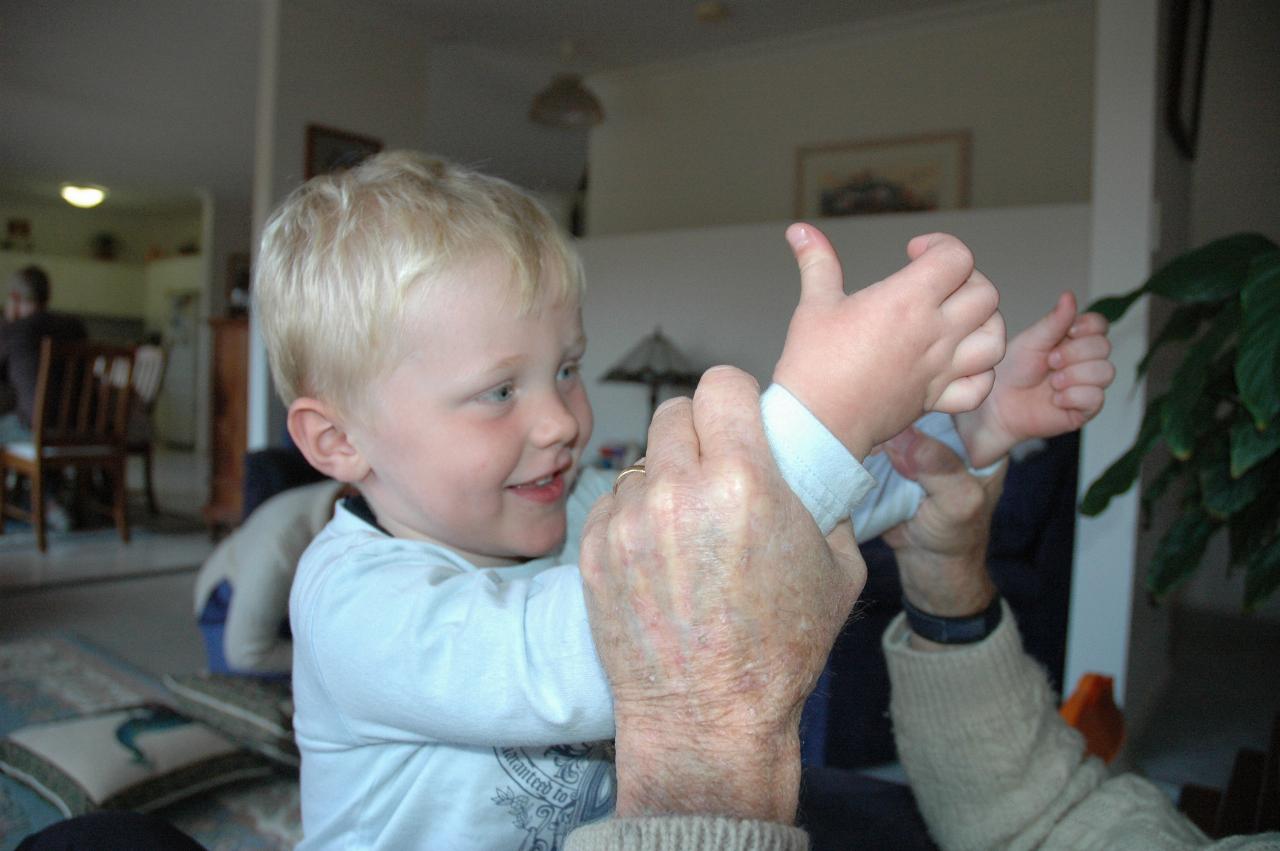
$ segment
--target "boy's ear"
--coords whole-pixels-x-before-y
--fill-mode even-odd
[[[287,428],[294,442],[312,466],[329,477],[343,482],[354,483],[361,481],[368,475],[370,468],[360,452],[350,440],[345,429],[327,404],[312,398],[300,397],[290,405],[287,417]]]

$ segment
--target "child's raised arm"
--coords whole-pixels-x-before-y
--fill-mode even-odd
[[[1007,355],[996,369],[996,379],[989,397],[975,410],[956,416],[956,425],[974,466],[985,466],[1004,456],[1014,445],[1031,438],[1046,438],[1079,429],[1102,409],[1105,388],[1114,380],[1115,369],[1108,359],[1110,350],[1107,319],[1096,313],[1077,314],[1076,299],[1070,291],[1062,293],[1050,312],[1010,341]]]
[[[998,294],[989,280],[975,269],[972,253],[956,238],[943,234],[919,235],[908,244],[909,265],[886,279],[851,294],[845,294],[839,259],[827,238],[811,224],[794,224],[786,232],[801,271],[801,298],[790,324],[784,348],[773,377],[813,413],[861,461],[875,444],[891,438],[928,410],[957,413],[980,406],[992,387],[994,368],[1004,354],[1004,324],[997,310]]]

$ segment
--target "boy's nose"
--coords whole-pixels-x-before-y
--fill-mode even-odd
[[[535,446],[544,447],[570,443],[578,436],[579,424],[571,409],[559,393],[548,393],[538,410],[537,417],[531,433],[531,439]]]

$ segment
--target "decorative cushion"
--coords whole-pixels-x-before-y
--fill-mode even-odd
[[[294,739],[292,725],[293,705],[290,680],[218,674],[164,675],[163,682],[169,688],[181,710],[234,740],[274,760],[295,768],[300,765],[300,756]]]
[[[11,732],[0,744],[0,769],[46,798],[67,817],[104,809],[122,809],[146,812],[230,782],[269,775],[274,771],[270,761],[242,748],[219,733],[160,704],[148,703],[65,720],[27,726]]]

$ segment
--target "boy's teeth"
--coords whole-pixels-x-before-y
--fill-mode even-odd
[[[519,485],[518,487],[544,487],[550,485],[555,479],[556,474],[552,474],[540,479],[536,480]]]

